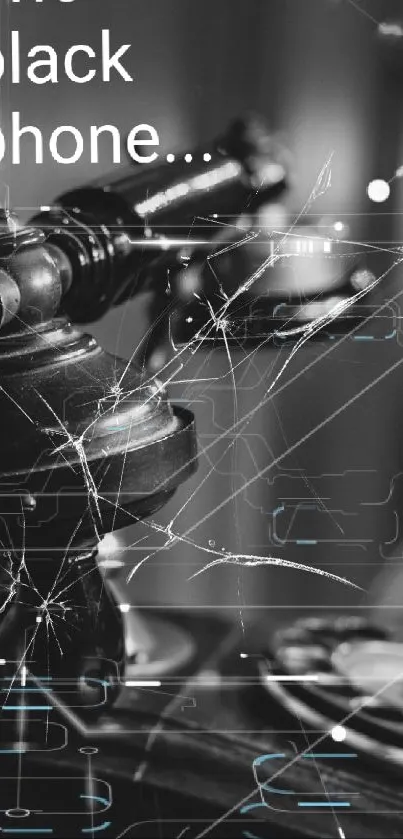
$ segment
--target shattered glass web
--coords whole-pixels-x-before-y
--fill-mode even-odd
[[[62,562],[45,598],[35,587],[27,569],[23,552],[18,568],[14,568],[11,552],[7,554],[8,565],[2,566],[9,580],[0,609],[0,614],[4,613],[18,590],[23,603],[24,587],[30,586],[36,593],[42,620],[16,668],[15,679],[20,678],[25,671],[25,663],[31,654],[39,627],[44,625],[59,644],[57,621],[67,621],[71,603],[69,599],[69,585],[65,585],[66,567]],[[281,258],[276,250],[263,262],[258,271],[246,279],[229,299],[221,285],[218,290],[222,296],[222,308],[216,315],[208,301],[203,302],[206,308],[206,324],[186,347],[173,347],[173,359],[168,362],[168,369],[160,372],[164,374],[164,386],[170,383],[186,383],[186,353],[198,351],[213,335],[220,335],[228,360],[228,366],[233,377],[234,369],[231,357],[231,318],[227,313],[238,297],[251,288],[267,269]],[[330,324],[384,280],[389,273],[403,261],[401,248],[388,251],[394,258],[393,264],[386,273],[376,278],[370,286],[359,292],[346,303],[336,304],[331,312],[306,325],[296,327],[291,321],[281,334],[297,338],[286,359],[267,389],[264,399],[250,408],[250,414],[239,417],[237,410],[237,394],[234,386],[234,417],[232,427],[223,432],[222,437],[228,440],[228,450],[234,449],[248,419],[262,408],[274,395],[291,360],[317,332]],[[268,555],[243,554],[198,543],[197,548],[205,555],[205,563],[197,575],[207,572],[217,565],[233,564],[252,568],[261,565],[282,565],[290,570],[325,576],[336,583],[351,586],[355,585],[346,578],[330,574],[323,569],[287,561],[279,557]],[[85,440],[90,428],[76,438],[71,435],[59,417],[54,415],[49,405],[50,418],[57,421],[60,431],[51,433],[56,455],[73,448],[79,457],[88,492],[89,505],[93,518],[94,534],[98,540],[99,500],[109,504],[108,499],[100,497],[86,460]],[[143,522],[147,528],[166,537],[163,545],[133,566],[128,577],[128,582],[137,574],[141,566],[159,553],[171,548],[179,542],[195,546],[190,534],[200,522],[183,534],[176,525],[184,508],[183,504],[165,528],[151,518]],[[322,168],[311,194],[294,225],[309,212],[314,203],[331,185],[331,158]],[[125,389],[123,376],[105,396],[105,400],[114,400],[107,411],[113,414],[122,399],[131,395]],[[249,486],[245,484],[221,501],[221,507],[236,501]],[[163,717],[150,733],[146,753],[151,751],[154,742],[165,721]],[[256,468],[256,474],[248,483],[256,481],[271,470],[278,463],[270,462],[261,469]],[[164,712],[165,719],[175,710],[178,701],[175,697]],[[249,242],[254,234],[249,233],[243,241],[230,245],[229,249],[241,247]],[[358,2],[347,1],[369,19],[374,20]],[[197,494],[189,496],[185,505],[197,503]],[[199,834],[199,839],[209,833],[215,825],[211,825]],[[360,709],[357,709],[340,722],[346,724]],[[344,835],[335,813],[333,813],[340,837]],[[214,448],[217,441],[213,441],[203,450],[203,454]],[[236,811],[254,794],[256,790],[236,806]],[[135,780],[140,780],[145,766],[139,768]],[[364,243],[350,242],[352,246],[362,249]],[[70,723],[79,725],[79,721],[70,714]],[[209,259],[213,273],[213,263],[217,253]],[[105,417],[105,407],[100,405],[99,409]],[[55,614],[52,606],[57,606],[60,612]],[[319,745],[324,738],[318,738],[315,745]],[[228,818],[232,813],[226,812],[222,818]],[[363,392],[358,392],[354,398],[359,399]],[[376,379],[367,389],[376,385]],[[214,507],[210,516],[218,511]],[[268,344],[273,336],[267,336]],[[262,340],[261,349],[267,343]],[[274,780],[281,772],[269,779]],[[311,434],[315,434],[317,429],[313,428]],[[139,348],[135,348],[134,359]],[[21,578],[24,571],[25,583]],[[69,546],[66,546],[66,560]]]
[[[231,318],[228,313],[235,300],[253,285],[268,268],[281,258],[279,251],[274,250],[253,275],[249,275],[229,299],[221,287],[222,303],[221,309],[216,315],[207,299],[206,304],[206,323],[185,347],[173,347],[173,358],[167,363],[168,371],[163,371],[165,383],[186,383],[186,354],[201,349],[212,335],[220,335],[227,356],[229,369],[233,375],[234,369],[231,357]],[[45,598],[34,586],[23,557],[20,564],[14,571],[10,553],[8,567],[9,587],[1,607],[3,613],[16,594],[17,587],[21,584],[22,569],[26,576],[19,595],[23,602],[24,585],[35,589],[38,600],[38,612],[43,616],[43,623],[39,624],[16,670],[15,679],[19,678],[26,661],[30,656],[40,627],[44,624],[48,634],[52,634],[59,644],[57,621],[68,621],[68,612],[72,605],[69,599],[69,585],[65,585],[66,567],[62,562]],[[296,327],[290,321],[281,332],[296,339],[281,367],[269,385],[263,399],[251,407],[248,415],[238,416],[236,404],[236,387],[234,391],[234,424],[221,434],[230,450],[235,446],[247,421],[269,401],[281,383],[281,378],[292,359],[317,332],[331,323],[351,306],[360,301],[367,292],[383,281],[386,274],[373,279],[371,286],[359,291],[347,302],[337,303],[329,313],[306,325]],[[243,554],[198,543],[197,548],[205,555],[205,564],[196,574],[206,573],[218,564],[233,564],[252,568],[261,565],[281,565],[291,570],[325,576],[336,583],[353,586],[352,582],[345,578],[330,574],[326,570],[288,561],[272,555]],[[98,523],[100,519],[99,501],[112,503],[100,496],[86,459],[85,440],[92,428],[88,428],[76,439],[48,404],[50,419],[57,421],[58,430],[50,432],[56,456],[72,448],[78,455],[87,488],[89,505],[93,518],[94,536],[99,540]],[[127,580],[133,579],[144,563],[180,542],[190,545],[196,544],[190,537],[195,526],[182,533],[176,525],[184,508],[183,504],[165,528],[152,518],[143,522],[147,528],[164,536],[164,544],[132,567]],[[310,210],[316,199],[331,187],[331,158],[322,168],[310,197],[293,226]],[[132,395],[124,389],[124,375],[105,396],[103,402],[110,402],[105,410],[105,404],[99,405],[99,415],[113,414],[122,399]],[[150,732],[146,753],[150,752],[165,719],[176,710],[179,701],[175,698],[168,705],[159,723]],[[222,507],[234,501],[245,489],[245,484],[220,502]],[[256,475],[249,482],[257,480],[276,465],[272,462],[256,469]],[[241,247],[251,239],[250,232],[242,241],[230,245],[230,249]],[[403,255],[394,251],[395,260],[388,273],[403,260]],[[197,503],[197,493],[192,493],[185,504]],[[136,780],[141,780],[147,762],[136,773]],[[272,339],[271,335],[261,342],[261,349]],[[350,242],[352,246],[360,247],[362,243]],[[151,376],[149,382],[156,384],[155,376]],[[208,447],[213,449],[216,441],[212,440]],[[58,606],[59,614],[55,614],[53,606]],[[217,253],[208,259],[213,263]],[[286,235],[292,235],[292,227]],[[214,507],[210,515],[217,513]],[[312,436],[317,431],[313,427]],[[65,556],[67,562],[68,545]]]
[[[229,339],[231,335],[231,319],[228,315],[229,308],[244,291],[250,289],[259,277],[281,257],[275,250],[254,274],[246,279],[229,299],[221,288],[223,298],[221,310],[215,315],[210,304],[206,301],[206,324],[186,347],[174,348],[173,359],[168,362],[169,369],[165,382],[186,382],[186,353],[200,347],[213,334],[221,335],[228,361],[229,369],[233,372]],[[329,574],[325,570],[291,562],[272,555],[239,554],[235,551],[220,550],[211,546],[201,544],[197,546],[206,556],[205,565],[196,574],[204,573],[218,564],[236,564],[252,567],[259,565],[282,565],[291,569],[321,575],[345,585],[354,585],[348,579]],[[350,301],[336,304],[331,312],[306,325],[295,327],[291,322],[281,331],[283,335],[296,336],[296,340],[281,367],[268,388],[263,400],[249,409],[251,416],[269,401],[286,368],[295,354],[321,329],[329,324],[349,307],[361,300],[371,287],[358,292]],[[99,534],[97,526],[100,496],[90,472],[85,453],[85,439],[90,431],[90,427],[75,439],[48,405],[51,418],[57,421],[59,428],[57,435],[52,432],[55,455],[73,447],[79,457],[88,492],[89,505],[93,516],[94,535],[99,539]],[[38,598],[38,611],[41,610],[47,631],[58,637],[56,620],[67,620],[69,607],[68,588],[64,583],[65,570],[62,563],[45,599],[36,591]],[[179,541],[194,545],[189,532],[181,533],[176,524],[183,510],[183,505],[164,529],[160,524],[151,519],[145,521],[146,527],[163,534],[165,542],[158,552],[171,548]],[[315,200],[331,186],[331,159],[322,168],[310,198],[295,223],[310,210]],[[228,449],[233,448],[249,416],[236,416],[236,389],[234,395],[234,426],[223,433],[224,438],[228,437]],[[15,594],[23,566],[29,582],[24,585],[32,585],[24,560],[13,575],[11,557],[8,570],[10,585],[2,612]],[[113,414],[121,399],[132,395],[124,390],[124,375],[105,396],[105,400],[114,399],[106,411]],[[129,572],[129,581],[143,564],[156,556],[157,552],[148,555]],[[222,499],[222,506],[228,504],[244,490],[244,485],[233,492],[232,496]],[[256,470],[256,480],[271,469],[274,464],[270,463]],[[27,649],[16,672],[17,677],[31,651]],[[229,247],[234,248],[240,247],[251,238],[249,233],[245,239]],[[158,727],[150,733],[149,749],[157,735]],[[402,261],[403,257],[398,253],[391,269]],[[52,610],[56,604],[64,617],[56,616]],[[384,275],[373,280],[372,288],[383,281]],[[197,503],[197,499],[191,494],[185,504]],[[105,406],[100,404],[99,409],[105,417]],[[173,709],[169,706],[166,711],[168,715]],[[213,448],[215,444],[214,439],[209,445]],[[149,380],[155,383],[155,376]],[[358,247],[360,243],[350,243]],[[30,644],[35,643],[35,635]],[[102,498],[107,504],[109,499]],[[176,706],[176,699],[171,705]]]

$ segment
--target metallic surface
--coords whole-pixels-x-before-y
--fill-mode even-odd
[[[63,309],[74,322],[89,322],[98,319],[113,305],[117,305],[135,294],[149,282],[158,288],[165,286],[167,270],[177,270],[181,264],[181,253],[200,245],[200,240],[208,244],[218,230],[213,216],[240,213],[273,199],[286,189],[286,171],[282,161],[282,152],[266,129],[258,120],[251,118],[234,124],[211,151],[211,162],[206,165],[201,152],[194,152],[191,164],[184,161],[147,166],[146,171],[131,169],[115,179],[104,178],[92,185],[69,192],[56,199],[54,206],[35,217],[32,222],[46,231],[48,241],[66,254],[73,268],[74,281],[63,302]]]

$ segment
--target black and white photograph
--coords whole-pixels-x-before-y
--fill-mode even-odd
[[[47,839],[403,839],[403,0],[0,0],[0,835]]]

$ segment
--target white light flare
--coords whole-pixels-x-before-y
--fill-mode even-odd
[[[343,742],[346,738],[347,734],[346,730],[344,726],[338,725],[331,730],[331,734],[332,738],[335,742]]]
[[[308,674],[295,676],[289,675],[280,675],[268,674],[264,677],[266,682],[292,682],[296,683],[311,682],[318,682],[319,678],[318,674]]]
[[[112,570],[120,567],[124,567],[124,563],[119,556],[125,549],[116,533],[109,533],[102,538],[98,545],[98,565],[106,570]]]
[[[368,184],[367,191],[368,196],[370,200],[376,203],[382,203],[389,199],[390,193],[390,186],[388,182],[384,180],[380,179],[375,179]]]

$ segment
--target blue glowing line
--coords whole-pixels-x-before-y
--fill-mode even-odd
[[[317,540],[314,540],[305,539],[301,540],[296,540],[296,544],[299,545],[315,545],[317,544]]]
[[[352,337],[355,340],[364,341],[375,340],[373,335],[367,335],[369,336],[363,335],[357,335]]]
[[[339,807],[337,808],[344,807],[349,807],[352,805],[348,802],[298,802],[298,807]]]
[[[253,766],[258,766],[265,762],[266,760],[279,759],[283,759],[287,756],[283,753],[274,753],[270,754],[265,754],[260,756],[253,761]]]
[[[10,833],[22,833],[26,834],[30,833],[41,834],[52,834],[54,829],[46,828],[3,828],[1,832]]]
[[[108,800],[99,796],[81,794],[80,797],[82,799],[90,799],[99,802],[107,807],[110,807],[111,802]]]
[[[80,830],[84,833],[93,833],[102,831],[108,828],[111,824],[111,822],[105,821],[104,823],[98,826],[89,828],[83,828]]]
[[[244,806],[240,811],[241,814],[244,814],[254,809],[261,808],[268,808],[268,805],[265,803],[254,803],[256,804],[252,804]]]
[[[13,706],[5,705],[7,706],[2,706],[2,710],[7,711],[20,711],[24,710],[28,711],[32,710],[41,711],[49,711],[53,709],[53,706],[45,705],[47,706],[43,706],[37,705],[39,706],[21,705]]]
[[[109,431],[122,431],[127,430],[131,428],[131,425],[129,424],[121,426],[106,426],[106,430]]]

